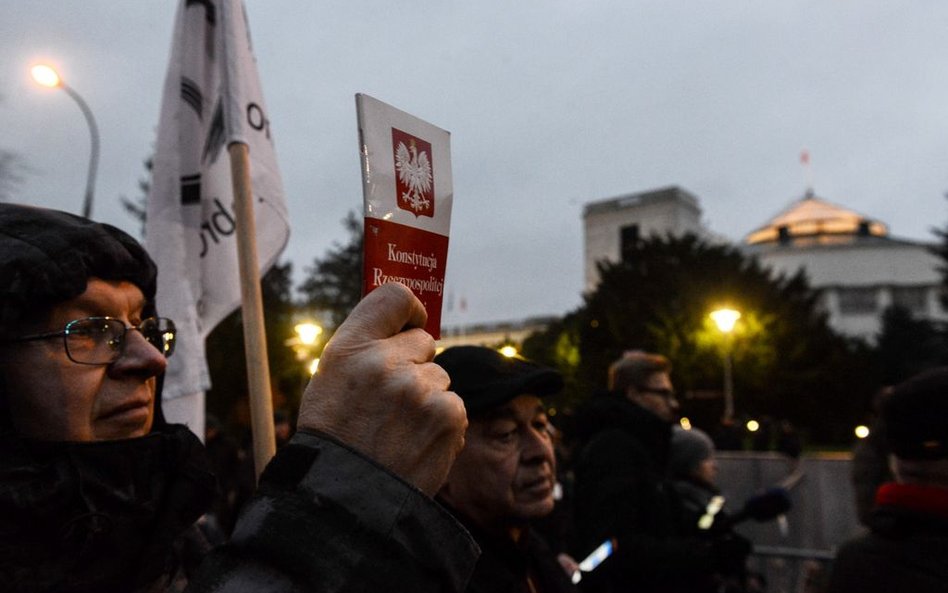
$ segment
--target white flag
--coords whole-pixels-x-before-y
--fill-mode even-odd
[[[284,196],[243,5],[240,0],[206,0],[199,2],[181,0],[178,4],[169,65],[164,88],[146,223],[146,247],[159,266],[157,304],[160,314],[175,320],[179,333],[176,354],[170,359],[163,392],[165,400],[199,394],[199,404],[192,406],[192,414],[203,414],[203,391],[210,387],[203,341],[214,326],[241,304],[231,177],[227,146],[235,141],[249,145],[259,259],[261,275],[274,263],[287,242],[289,233]],[[201,436],[204,425],[192,417],[173,419],[187,422]]]

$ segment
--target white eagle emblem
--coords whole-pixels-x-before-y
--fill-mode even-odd
[[[403,192],[401,198],[406,203],[416,212],[423,211],[431,206],[430,200],[425,194],[430,194],[433,180],[432,169],[428,154],[424,151],[418,152],[414,141],[412,140],[407,147],[404,142],[399,142],[395,152],[395,167],[398,173],[399,181],[408,188],[408,192]]]

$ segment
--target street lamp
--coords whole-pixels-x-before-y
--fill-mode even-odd
[[[310,376],[316,373],[319,361],[320,345],[320,336],[323,334],[324,330],[321,326],[314,322],[306,320],[296,324],[293,328],[295,335],[285,341],[285,345],[289,346],[294,352],[298,361],[306,361],[306,368]]]
[[[99,155],[99,134],[95,119],[89,107],[78,93],[65,83],[54,68],[45,64],[36,64],[31,69],[33,80],[42,86],[53,88],[60,88],[76,102],[83,114],[89,127],[91,139],[91,146],[86,188],[82,213],[87,219],[91,216],[95,179]]]
[[[517,357],[518,353],[517,349],[511,345],[505,345],[498,350],[505,357],[510,358]]]
[[[741,316],[741,312],[731,309],[723,308],[710,313],[711,318],[715,323],[720,331],[725,334],[726,342],[724,356],[724,394],[725,400],[724,421],[728,423],[733,420],[734,412],[733,389],[731,352],[731,336],[736,322]]]
[[[323,327],[311,322],[303,322],[294,326],[294,330],[299,338],[300,343],[308,347],[314,346],[319,336],[323,331]]]

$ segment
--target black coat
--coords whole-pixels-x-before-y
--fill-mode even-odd
[[[396,477],[367,458],[325,436],[299,431],[264,470],[257,493],[241,514],[229,543],[212,552],[188,587],[187,592],[332,593],[399,591],[418,593],[459,593],[465,589],[479,551],[467,531],[441,506],[413,486]]]
[[[880,488],[880,497],[888,496],[895,499],[877,506],[870,519],[871,532],[848,542],[840,548],[834,560],[828,593],[936,593],[948,593],[948,489],[895,484],[889,483]]]
[[[208,469],[199,440],[182,425],[164,425],[145,437],[115,441],[81,443],[28,441],[8,434],[0,435],[0,590],[7,592],[42,592],[161,591],[174,590],[208,550],[194,524],[208,506],[214,491],[214,479]]]
[[[634,591],[639,592],[688,590],[683,588],[696,572],[705,573],[713,567],[709,543],[680,535],[678,528],[674,496],[665,480],[666,463],[671,435],[671,425],[623,397],[612,394],[604,394],[592,398],[577,414],[576,423],[579,448],[574,467],[575,479],[574,517],[576,534],[573,555],[579,561],[607,538],[616,538],[616,552],[595,571],[584,577],[581,588],[585,591]]]
[[[476,526],[462,514],[451,508],[447,507],[467,528],[481,549],[481,553],[465,593],[577,593],[577,590],[556,558],[556,554],[534,529],[525,528],[519,542],[513,542],[510,538],[490,534]]]
[[[692,578],[681,588],[692,593],[736,591],[744,590],[747,576],[746,561],[753,548],[749,541],[735,532],[729,514],[722,508],[712,515],[709,511],[709,504],[721,494],[716,488],[692,478],[678,478],[669,483],[675,494],[679,534],[703,540],[712,546],[713,563],[707,572],[694,571]],[[716,502],[723,505],[722,498]]]

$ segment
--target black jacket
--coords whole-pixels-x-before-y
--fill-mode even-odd
[[[721,593],[729,591],[744,591],[747,574],[746,567],[747,559],[752,550],[750,542],[735,532],[729,515],[723,508],[723,497],[711,504],[713,499],[720,496],[720,492],[715,488],[690,477],[671,480],[670,485],[675,495],[678,531],[682,536],[695,538],[709,544],[713,562],[707,572],[693,571],[692,576],[683,589],[695,593]]]
[[[577,590],[556,558],[556,554],[534,529],[525,528],[519,541],[489,533],[479,528],[461,513],[448,506],[448,510],[464,524],[480,548],[481,553],[465,593],[577,593]]]
[[[365,457],[323,435],[299,432],[279,452],[263,473],[257,493],[241,514],[230,542],[214,551],[201,567],[198,575],[191,583],[188,592],[331,593],[398,591],[424,593],[464,591],[479,550],[465,529],[438,503]]]
[[[616,552],[597,569],[584,578],[581,587],[584,591],[678,591],[697,572],[706,572],[712,568],[711,550],[707,542],[681,536],[677,525],[674,496],[665,480],[666,464],[671,435],[671,425],[620,395],[604,394],[593,397],[577,414],[578,453],[575,463],[575,488],[574,511],[576,536],[573,550],[575,559],[582,559],[607,538],[616,538]]]
[[[948,592],[948,489],[889,483],[880,487],[877,497],[877,506],[870,519],[871,532],[848,542],[839,549],[833,565],[828,593],[856,592],[861,593],[939,593]]]
[[[0,590],[7,592],[55,591],[60,592],[157,591],[174,590],[208,550],[194,524],[209,504],[214,491],[214,479],[207,468],[200,441],[182,425],[164,425],[145,437],[115,441],[80,443],[30,441],[7,434],[0,435]]]

